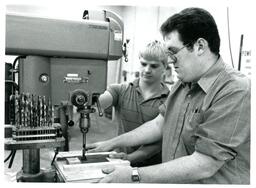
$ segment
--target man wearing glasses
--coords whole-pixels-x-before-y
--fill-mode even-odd
[[[162,139],[162,164],[151,166],[138,168],[124,167],[119,167],[104,169],[103,172],[107,174],[100,182],[130,182],[153,183],[194,183],[217,184],[250,184],[250,80],[245,76],[228,65],[224,63],[219,53],[220,40],[216,24],[212,16],[205,10],[198,8],[187,8],[167,19],[161,26],[161,32],[168,48],[167,52],[171,59],[177,73],[179,80],[173,87],[165,104],[160,107],[161,113],[154,119],[144,124],[133,131],[115,138],[108,142],[109,150],[122,146],[132,146],[140,144],[147,144]]]

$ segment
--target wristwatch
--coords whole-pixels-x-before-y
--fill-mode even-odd
[[[138,167],[134,167],[136,168],[132,168],[132,177],[131,175],[132,182],[134,182],[139,183],[140,181],[140,176],[138,171]]]

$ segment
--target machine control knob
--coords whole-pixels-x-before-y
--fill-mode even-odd
[[[73,105],[78,107],[79,108],[83,108],[86,103],[87,103],[88,99],[87,95],[85,91],[80,89],[76,89],[78,90],[73,91],[71,95],[71,102]]]
[[[49,75],[48,75],[44,73],[45,74],[41,74],[39,78],[39,80],[43,83],[47,83],[49,80]]]
[[[86,100],[86,97],[82,95],[78,95],[76,98],[76,102],[78,105],[82,105],[85,104]]]
[[[69,120],[68,123],[69,128],[70,127],[74,126],[74,121],[73,120]]]

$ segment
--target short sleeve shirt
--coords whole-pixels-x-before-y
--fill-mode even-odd
[[[250,87],[250,80],[239,72],[225,64],[220,57],[217,62],[205,73],[197,83],[193,84],[186,84],[179,81],[173,87],[166,102],[166,108],[160,107],[161,114],[164,115],[162,157],[163,163],[186,155],[190,155],[195,151],[205,154],[219,160],[225,161],[225,164],[212,177],[199,181],[199,183],[228,184],[249,184],[250,180]]]
[[[106,89],[110,92],[113,98],[113,105],[118,113],[119,118],[121,122],[119,129],[119,135],[123,133],[128,132],[135,129],[144,123],[155,118],[160,112],[158,107],[163,104],[166,100],[169,93],[169,89],[165,84],[161,84],[163,88],[157,94],[146,100],[142,96],[140,87],[139,86],[139,79],[137,79],[131,83],[119,84],[114,84],[110,86]]]

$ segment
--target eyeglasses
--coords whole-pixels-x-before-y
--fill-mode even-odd
[[[174,65],[177,61],[177,57],[176,56],[180,51],[186,47],[187,47],[191,44],[189,43],[180,48],[174,51],[169,48],[167,50],[167,54],[172,60],[172,62]]]

